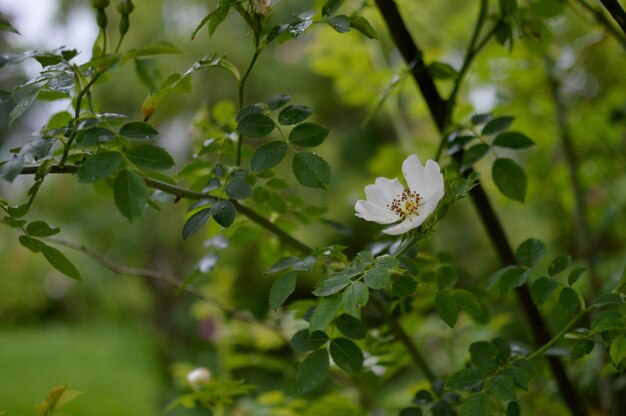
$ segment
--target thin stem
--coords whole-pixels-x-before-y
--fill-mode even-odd
[[[381,314],[393,331],[397,338],[403,345],[411,357],[413,361],[431,383],[437,379],[427,362],[417,347],[397,320],[391,316],[384,303],[380,298],[378,294],[374,293],[375,295],[370,298],[373,304]]]
[[[77,124],[78,119],[80,115],[81,107],[83,98],[85,95],[99,78],[101,76],[105,73],[108,68],[108,66],[105,70],[97,72],[94,76],[78,94],[76,98],[75,113],[74,120],[74,124],[68,140],[64,147],[62,156],[59,165],[62,169],[66,162],[72,145],[78,131]]]
[[[247,207],[234,200],[229,200],[240,213],[275,235],[284,243],[304,254],[310,253],[313,250],[308,246],[286,232],[249,207]],[[193,199],[197,200],[210,198],[217,199],[214,195],[194,191],[176,186],[150,178],[143,178],[147,186],[181,198]],[[50,167],[49,173],[54,174],[72,174],[77,173],[80,167],[76,165],[68,165],[64,166],[54,165]],[[38,171],[38,166],[27,166],[22,169],[21,174],[34,174]]]
[[[619,41],[624,48],[626,48],[626,36],[615,27],[606,16],[601,9],[595,8],[589,4],[586,0],[576,0],[576,2],[582,6],[585,10],[594,16],[595,20],[605,28],[615,39]]]
[[[577,323],[582,317],[592,309],[592,307],[585,308],[587,309],[582,309],[551,339],[541,347],[531,354],[526,357],[526,359],[531,360],[541,356],[549,349],[561,340]]]
[[[244,101],[245,89],[245,85],[249,75],[257,60],[262,50],[259,46],[259,41],[256,37],[255,44],[255,51],[253,56],[250,62],[239,83],[238,96],[239,94],[239,110],[243,109]],[[236,162],[238,166],[241,164],[242,148],[244,139],[243,135],[240,134],[238,138],[236,158]]]
[[[239,311],[228,306],[218,299],[190,286],[185,285],[175,277],[159,271],[139,268],[134,268],[120,265],[100,255],[83,245],[68,241],[56,238],[46,238],[47,242],[81,252],[94,260],[102,266],[114,273],[120,275],[139,277],[167,284],[214,305],[218,308],[226,315],[231,318],[245,322],[260,325],[271,330],[280,336],[283,341],[288,342],[282,333],[279,328],[267,322],[257,319],[251,314]]]

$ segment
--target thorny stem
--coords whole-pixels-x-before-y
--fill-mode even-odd
[[[230,318],[249,323],[260,325],[272,331],[281,337],[282,341],[289,342],[282,333],[279,328],[265,321],[257,319],[251,314],[239,311],[228,306],[216,298],[190,286],[185,285],[177,278],[168,274],[153,270],[138,268],[134,268],[120,265],[98,254],[84,245],[56,238],[48,237],[45,241],[61,246],[78,251],[88,256],[107,269],[119,275],[133,276],[164,283],[210,303],[216,306]]]
[[[426,69],[423,59],[423,53],[413,40],[394,0],[375,0],[395,44],[407,65],[412,65],[416,61],[415,69],[412,74],[426,103],[433,120],[442,135],[449,126],[447,114],[448,102],[442,98],[432,78]],[[488,235],[503,264],[508,265],[516,264],[515,257],[501,222],[479,181],[477,185],[470,192],[470,196],[484,225]],[[587,416],[587,411],[584,404],[570,379],[561,360],[557,357],[549,356],[548,360],[553,374],[558,386],[560,395],[574,416]],[[548,342],[551,338],[547,325],[531,298],[529,286],[525,284],[515,290],[518,300],[524,312],[536,343],[541,344]],[[455,160],[460,161],[462,157],[462,151],[454,154]],[[464,176],[469,175],[474,171],[470,170],[465,171]]]

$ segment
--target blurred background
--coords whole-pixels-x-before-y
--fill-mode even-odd
[[[18,233],[0,226],[0,407],[8,416],[34,414],[33,408],[55,384],[67,384],[85,393],[66,408],[71,415],[157,415],[183,389],[179,376],[192,367],[205,366],[217,374],[259,385],[270,410],[274,388],[292,392],[293,367],[281,359],[280,342],[258,328],[226,320],[215,308],[166,286],[112,273],[81,253],[64,250],[81,271],[83,282],[72,282],[18,244]],[[475,112],[516,116],[512,128],[531,137],[537,145],[513,155],[527,170],[529,181],[527,201],[521,204],[502,198],[490,179],[491,154],[476,166],[514,246],[532,236],[548,243],[548,259],[564,253],[588,269],[584,283],[591,294],[617,281],[626,261],[626,130],[626,84],[623,46],[577,2],[531,1],[528,9],[543,23],[508,47],[492,41],[476,61],[462,92],[455,120],[466,123]],[[330,138],[318,150],[334,168],[330,192],[300,188],[293,180],[263,212],[280,217],[283,225],[310,246],[344,244],[350,257],[379,237],[380,227],[354,218],[353,205],[376,176],[396,177],[403,158],[415,152],[424,160],[434,156],[439,138],[411,79],[403,76],[404,67],[374,7],[357,0],[344,3],[346,13],[361,8],[380,36],[379,42],[353,32],[342,34],[318,25],[296,40],[266,48],[249,80],[246,103],[264,102],[277,93],[291,94],[293,103],[314,108],[313,120],[331,128]],[[186,242],[180,237],[188,202],[162,202],[160,212],[150,209],[132,225],[121,216],[105,190],[80,184],[72,176],[49,175],[29,217],[62,228],[61,238],[81,244],[120,265],[153,269],[184,279],[196,274],[195,285],[231,305],[271,319],[266,296],[273,281],[262,274],[282,253],[275,238],[243,219],[226,232],[214,223]],[[137,0],[123,49],[132,49],[161,40],[173,42],[183,53],[155,59],[154,68],[163,77],[185,70],[206,54],[226,55],[242,72],[254,52],[249,35],[240,17],[232,13],[211,39],[203,29],[192,42],[190,34],[216,2],[196,0]],[[0,50],[10,52],[52,49],[62,45],[79,50],[78,63],[88,62],[98,29],[88,1],[58,0],[0,1],[0,12],[21,34],[0,32]],[[236,99],[237,87],[225,71],[213,70],[194,75],[192,93],[171,95],[150,121],[162,133],[159,142],[178,162],[170,173],[175,174],[193,159],[208,119],[229,110]],[[403,0],[398,2],[428,61],[440,61],[459,68],[478,8],[477,2],[418,2]],[[425,249],[457,266],[467,281],[482,283],[500,266],[469,200],[457,202]],[[497,298],[487,327],[464,321],[449,339],[446,327],[430,312],[415,319],[434,360],[451,370],[461,365],[469,341],[497,332],[515,333],[515,305]],[[132,63],[116,69],[94,91],[100,112],[126,113],[130,120],[141,120],[141,104],[150,91],[138,79]],[[57,112],[71,110],[70,101],[38,102],[10,128],[6,125],[10,103],[0,103],[0,160],[10,159],[9,150],[31,137]],[[39,63],[31,60],[0,68],[0,89],[8,91],[39,72]],[[273,22],[280,22],[323,3],[322,1],[274,2]],[[0,182],[0,196],[15,205],[22,202],[32,177],[20,177],[14,183]],[[410,399],[415,386],[400,379],[375,399],[387,404]],[[293,213],[299,195],[308,204],[327,208],[321,220],[301,223]],[[584,376],[599,363],[589,360],[574,370],[584,388],[594,394],[595,380]],[[293,298],[307,300],[318,276],[313,271]],[[532,404],[550,414],[563,414],[545,395]],[[554,304],[542,309],[556,328],[565,318]],[[239,407],[240,414],[275,414],[244,402]],[[577,203],[571,173],[576,172],[583,204]],[[378,111],[374,111],[380,95],[392,91]],[[286,165],[278,171],[290,180],[290,169]],[[441,89],[450,91],[451,81],[441,80]],[[117,16],[110,7],[109,16],[115,29]],[[177,408],[171,415],[195,414]],[[362,414],[348,407],[345,414]]]

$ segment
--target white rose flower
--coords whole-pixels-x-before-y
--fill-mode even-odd
[[[356,216],[371,221],[381,224],[396,224],[383,230],[385,234],[398,235],[419,227],[434,211],[444,194],[444,180],[438,163],[429,159],[423,167],[417,155],[411,155],[403,162],[402,169],[408,188],[404,187],[397,178],[391,179],[380,177],[376,179],[374,184],[365,187],[366,200],[358,200],[355,206]]]

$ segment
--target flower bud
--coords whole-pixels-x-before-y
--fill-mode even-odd
[[[96,14],[96,21],[98,26],[101,30],[105,30],[105,29],[107,25],[107,17],[105,12],[104,9],[97,9]]]
[[[198,367],[187,374],[186,378],[188,383],[193,390],[198,390],[208,383],[210,379],[211,375],[210,371],[206,368],[202,367]]]
[[[120,0],[118,3],[117,8],[118,12],[123,15],[127,15],[131,14],[134,9],[134,6],[131,0]]]
[[[123,14],[120,19],[119,26],[119,33],[123,36],[128,32],[129,26],[130,24],[128,15],[124,14]]]
[[[252,2],[253,8],[255,13],[264,16],[268,16],[271,11],[271,0],[252,0]]]
[[[91,0],[90,2],[92,7],[96,8],[94,9],[102,10],[109,6],[110,0]]]

